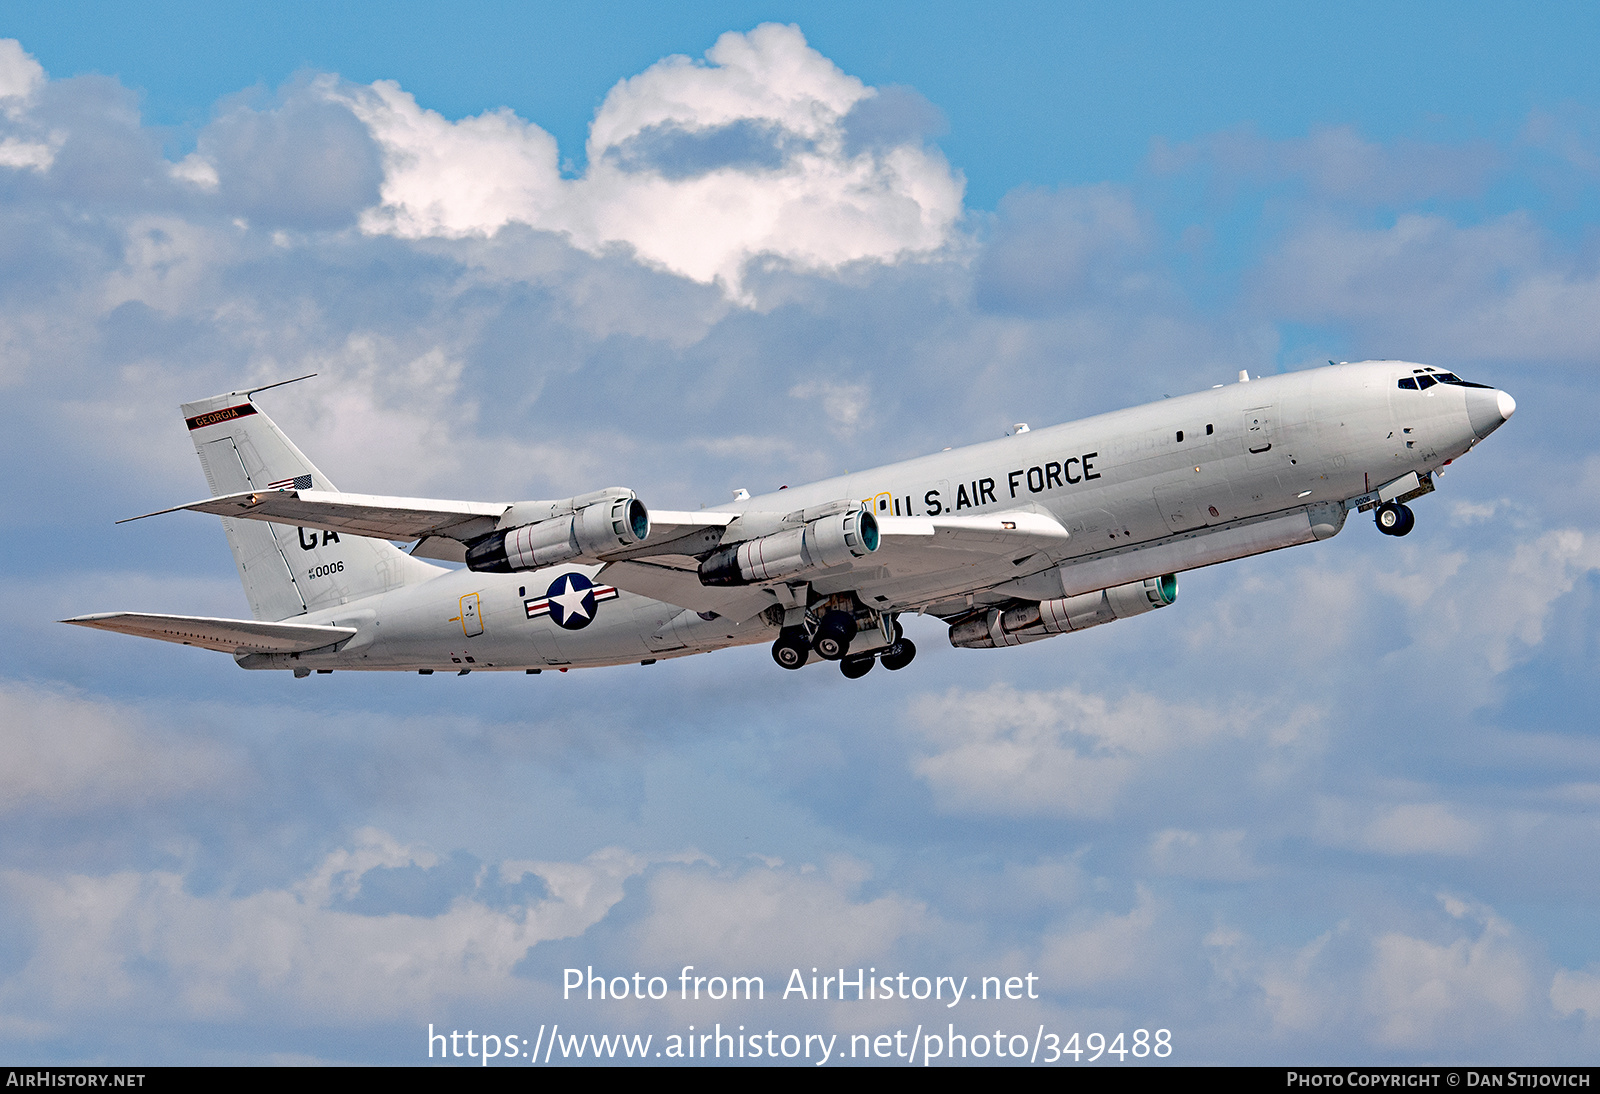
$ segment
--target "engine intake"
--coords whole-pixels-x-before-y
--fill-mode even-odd
[[[469,569],[477,572],[506,573],[529,570],[636,545],[648,538],[650,527],[648,510],[630,491],[613,491],[579,496],[564,502],[519,503],[508,510],[502,522],[548,513],[552,515],[496,531],[472,543],[465,554]]]
[[[1002,609],[992,609],[987,613],[953,625],[950,631],[951,645],[961,648],[991,648],[1016,645],[1141,614],[1172,604],[1177,596],[1177,576],[1170,574],[1095,592]]]
[[[701,583],[708,586],[740,586],[780,579],[810,571],[843,565],[877,550],[879,543],[879,530],[875,517],[863,507],[810,521],[796,528],[719,548],[702,561],[699,571]]]

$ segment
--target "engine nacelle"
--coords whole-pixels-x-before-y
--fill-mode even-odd
[[[706,558],[698,570],[702,584],[709,586],[730,586],[749,585],[842,565],[877,550],[879,543],[879,528],[873,515],[863,507],[810,521],[799,527],[719,548]]]
[[[962,648],[991,648],[1016,645],[1141,614],[1172,604],[1177,596],[1177,576],[1169,574],[1104,590],[1005,609],[992,609],[985,615],[966,620],[950,628],[951,645]]]
[[[650,527],[648,510],[630,491],[604,491],[559,502],[518,503],[510,509],[504,520],[548,513],[557,514],[494,532],[472,544],[466,552],[468,568],[476,572],[507,573],[534,569],[636,545],[648,538]]]

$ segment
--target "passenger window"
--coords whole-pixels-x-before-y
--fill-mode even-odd
[[[1431,376],[1427,375],[1423,375],[1416,378],[1420,389],[1425,390],[1436,383],[1435,379]]]
[[[1184,432],[1180,429],[1176,434],[1176,438],[1177,442],[1181,443],[1184,439]]]
[[[1398,387],[1403,389],[1418,390],[1417,381],[1409,376],[1398,381]]]
[[[1213,424],[1207,424],[1206,429],[1206,435],[1213,435]]]

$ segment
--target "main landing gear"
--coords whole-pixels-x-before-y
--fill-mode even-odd
[[[893,624],[895,641],[886,647],[849,654],[849,647],[857,632],[854,616],[842,611],[830,611],[824,615],[817,627],[815,635],[808,640],[804,626],[787,627],[782,629],[771,650],[774,661],[785,669],[798,669],[806,664],[813,649],[821,658],[839,662],[842,674],[849,679],[857,679],[867,674],[880,659],[887,670],[896,671],[909,665],[916,655],[914,642],[904,637],[898,621]]]
[[[1390,536],[1405,536],[1413,530],[1415,523],[1414,514],[1406,505],[1395,502],[1386,502],[1378,507],[1375,516],[1375,521],[1379,531]]]

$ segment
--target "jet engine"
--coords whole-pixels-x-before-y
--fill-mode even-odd
[[[799,527],[722,547],[710,554],[700,565],[699,574],[702,584],[709,586],[739,586],[784,578],[809,571],[842,565],[877,550],[879,543],[879,528],[873,515],[864,507],[808,521]]]
[[[630,490],[610,489],[555,502],[527,502],[514,504],[501,519],[502,525],[511,525],[471,543],[465,555],[469,569],[479,572],[504,573],[535,569],[581,557],[595,557],[601,553],[638,545],[649,536],[650,523],[647,509]]]
[[[955,624],[950,631],[951,645],[962,648],[991,648],[1016,645],[1145,613],[1174,603],[1177,592],[1177,576],[1169,574],[1095,592],[1001,609],[997,608]]]

